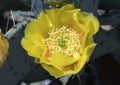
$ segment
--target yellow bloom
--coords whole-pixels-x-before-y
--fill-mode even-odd
[[[0,68],[2,66],[6,59],[7,58],[8,50],[9,45],[7,40],[5,39],[4,38],[1,32],[0,33]]]
[[[25,30],[25,36],[22,40],[21,43],[23,47],[28,53],[29,55],[34,57],[35,58],[35,62],[41,64],[43,68],[49,72],[49,73],[57,78],[68,74],[75,74],[79,72],[83,67],[88,60],[93,50],[96,45],[93,40],[93,35],[97,33],[95,32],[98,32],[99,24],[98,20],[93,15],[88,13],[82,12],[78,9],[75,9],[73,5],[69,4],[68,4],[60,8],[55,8],[48,10],[47,9],[45,14],[44,11],[41,11],[40,14],[37,19],[30,22],[27,26]]]

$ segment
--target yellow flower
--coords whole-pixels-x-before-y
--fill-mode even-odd
[[[25,35],[21,42],[21,43],[23,47],[28,53],[31,56],[35,58],[35,62],[41,64],[43,68],[49,72],[49,73],[57,78],[68,74],[75,74],[79,72],[83,67],[87,61],[88,61],[93,50],[96,45],[93,40],[93,35],[97,33],[95,32],[98,32],[99,24],[98,20],[91,14],[85,12],[81,12],[79,9],[75,9],[73,5],[69,4],[67,4],[60,8],[55,8],[48,10],[46,10],[46,13],[43,11],[40,12],[40,14],[37,19],[34,20],[30,22],[27,26],[25,30]]]
[[[7,58],[8,50],[9,45],[7,40],[5,39],[4,38],[1,32],[0,33],[0,68],[2,66],[6,59]]]

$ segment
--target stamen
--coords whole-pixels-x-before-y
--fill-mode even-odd
[[[78,54],[80,49],[81,44],[80,41],[81,43],[80,37],[82,36],[75,31],[69,27],[65,26],[62,26],[64,27],[54,29],[49,33],[49,37],[46,39],[45,40],[46,46],[47,44],[48,49],[52,55],[54,53],[60,52],[64,53],[68,55],[76,58],[77,55],[80,55]]]

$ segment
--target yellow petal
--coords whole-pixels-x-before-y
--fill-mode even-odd
[[[93,40],[93,35],[97,33],[95,32],[98,32],[99,28],[99,23],[96,17],[95,18],[92,14],[85,12],[81,12],[81,10],[78,14],[78,18],[79,22],[83,24],[85,27],[85,31],[82,42],[82,46],[86,47],[87,46],[93,43],[94,43]]]
[[[75,57],[68,56],[67,54],[61,53],[56,53],[54,54],[50,57],[48,59],[51,63],[51,65],[61,66],[61,67],[70,65],[79,60],[80,56],[79,55]]]
[[[99,23],[97,18],[93,16],[94,15],[86,12],[81,12],[81,10],[78,14],[78,18],[79,22],[83,24],[84,26],[85,24],[85,30],[87,31],[89,28],[91,31],[91,35],[96,34],[94,33],[98,32],[99,28]]]
[[[99,28],[99,24],[98,19],[91,14],[88,14],[90,15],[86,18],[85,25],[88,29],[91,29],[91,35],[94,34],[96,34],[98,32]]]
[[[8,42],[4,37],[2,33],[0,31],[0,48],[3,54],[4,53],[6,56],[8,53],[9,43]]]
[[[59,19],[61,15],[61,14],[58,10],[54,8],[55,9],[47,10],[46,11],[46,12],[52,24],[55,28],[59,28],[61,26],[60,19]]]
[[[76,31],[80,33],[84,32],[84,26],[83,25],[79,23],[78,19],[78,15],[79,9],[73,9],[75,10],[70,10],[63,12],[62,16],[61,17],[61,21],[64,26],[68,26],[72,28]]]
[[[77,63],[74,64],[74,72],[73,73],[75,74],[79,72],[84,66],[87,60],[87,55],[84,55],[84,53]]]
[[[74,8],[75,7],[71,4],[67,4],[63,6],[59,9],[59,10],[63,12],[69,10],[73,10]]]
[[[84,36],[83,36],[81,44],[83,44],[81,46],[83,49],[90,45],[94,43],[93,38],[93,36],[90,31],[92,30],[90,29],[88,29],[84,34]]]
[[[43,31],[40,24],[38,20],[32,20],[27,26],[25,30],[25,37],[29,37],[27,38],[32,37],[36,38],[33,36],[35,35],[42,35],[43,37],[47,35],[48,35],[46,31]]]
[[[90,56],[92,53],[96,45],[95,43],[94,43],[90,45],[85,48],[83,52],[82,50],[82,54],[79,60],[75,65],[74,68],[74,72],[75,74],[79,72],[84,66],[87,61],[89,60]]]
[[[0,49],[0,67],[3,65],[7,57],[8,56],[4,54],[2,49]]]
[[[39,16],[38,17],[39,28],[41,32],[43,37],[46,38],[49,36],[48,34],[52,29],[54,27],[50,19],[47,14],[43,11],[41,11]]]
[[[51,75],[57,78],[63,76],[64,75],[64,71],[58,69],[51,65],[45,64],[43,63],[41,64],[44,69],[48,71]]]
[[[92,43],[92,44],[87,46],[85,50],[85,54],[88,56],[87,61],[89,61],[90,57],[93,52],[94,49],[96,45],[96,43]]]
[[[22,39],[21,44],[26,51],[27,49],[28,54],[31,56],[32,56],[42,59],[42,56],[45,56],[45,53],[47,49],[46,45],[43,43],[41,36],[37,36],[36,34],[36,36],[34,35],[33,34],[34,38],[32,37],[30,38],[26,38],[26,37]]]
[[[52,26],[56,28],[57,28],[61,27],[61,23],[60,18],[62,13],[67,10],[71,10],[74,9],[74,6],[70,4],[68,4],[64,6],[59,9],[58,8],[54,8],[50,10],[46,10],[45,9],[46,13],[43,11],[41,11],[39,16],[38,17],[38,18],[44,27],[45,22],[46,23],[47,20],[48,24],[45,25],[45,26],[48,25],[51,27]],[[45,18],[46,18],[46,19],[45,20]],[[48,28],[49,28],[49,27],[48,26]]]
[[[6,59],[8,54],[9,43],[8,42],[3,36],[1,32],[0,33],[0,68],[2,66]]]

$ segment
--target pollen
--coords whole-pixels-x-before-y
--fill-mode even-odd
[[[77,57],[75,56],[78,55],[80,50],[81,44],[81,39],[80,41],[81,34],[78,33],[73,29],[69,27],[65,26],[62,26],[64,27],[54,29],[49,33],[49,37],[45,39],[45,42],[48,48],[48,49],[52,55],[53,54],[59,52],[61,52],[73,57]]]

